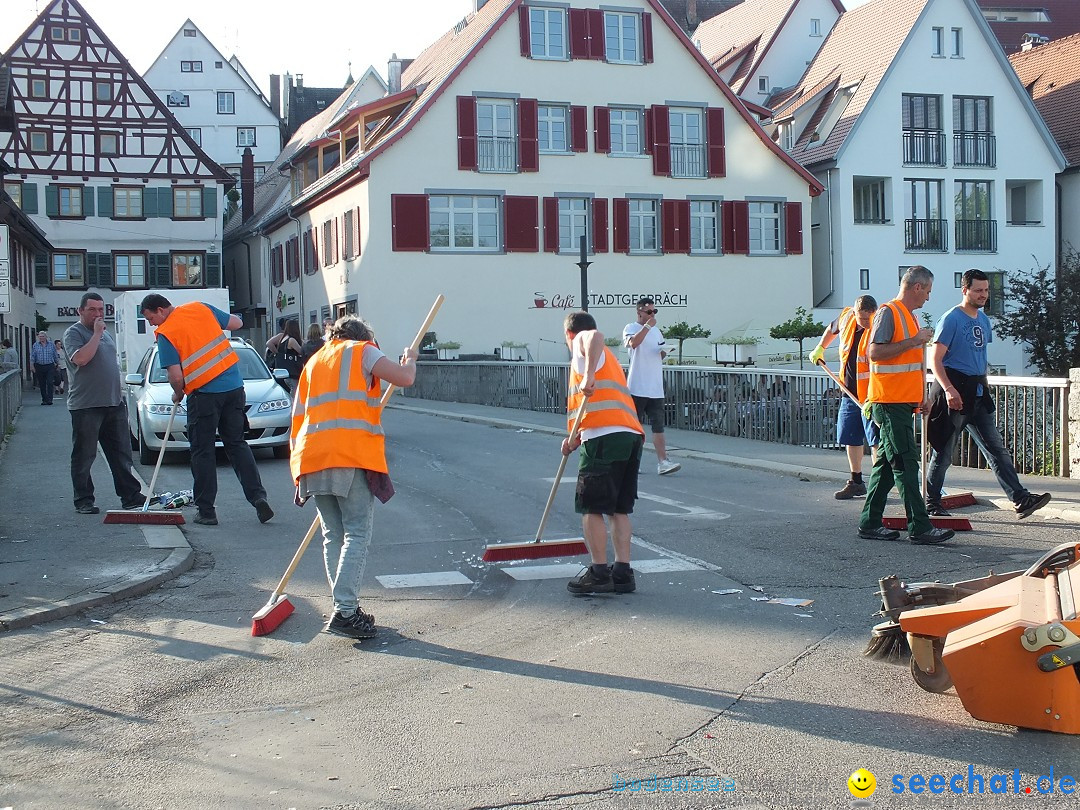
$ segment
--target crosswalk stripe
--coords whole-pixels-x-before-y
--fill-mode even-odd
[[[458,571],[444,571],[413,574],[387,575],[376,576],[376,578],[384,588],[428,587],[450,585],[472,585],[473,581]]]
[[[583,563],[564,563],[558,564],[527,566],[518,566],[502,568],[503,572],[516,580],[523,581],[571,577],[576,575],[583,567]],[[661,558],[657,559],[634,560],[631,564],[634,570],[639,573],[652,573],[703,570],[698,566],[686,561],[670,558]]]

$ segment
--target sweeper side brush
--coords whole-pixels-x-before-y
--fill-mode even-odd
[[[1063,544],[1044,555],[1030,568],[947,585],[939,583],[904,584],[892,576],[880,580],[885,621],[875,627],[867,655],[883,659],[885,650],[899,650],[896,635],[905,636],[911,650],[910,663],[913,679],[926,691],[943,692],[954,686],[967,712],[979,720],[1080,735],[1080,569],[1080,544]]]

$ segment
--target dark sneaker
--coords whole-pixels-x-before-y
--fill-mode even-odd
[[[567,585],[567,590],[574,594],[609,593],[615,591],[610,571],[608,568],[605,576],[599,578],[591,566],[586,566],[578,576],[570,580]]]
[[[874,529],[866,529],[860,528],[858,531],[858,536],[863,539],[869,539],[887,541],[896,541],[900,539],[900,532],[880,526]]]
[[[1050,493],[1037,494],[1029,494],[1019,503],[1014,506],[1019,519],[1026,518],[1038,510],[1044,507],[1051,501],[1052,497]]]
[[[917,545],[931,545],[943,543],[954,537],[955,533],[953,530],[938,528],[934,528],[921,534],[913,534],[909,536],[909,543]]]
[[[198,524],[214,526],[218,525],[218,520],[215,514],[211,514],[199,512],[193,520],[193,522]]]
[[[849,480],[842,489],[834,493],[834,497],[838,500],[846,500],[858,497],[865,497],[867,491],[864,484]]]
[[[267,523],[274,515],[274,513],[267,501],[264,499],[259,499],[253,504],[256,510],[260,523]]]
[[[944,508],[940,502],[932,501],[927,501],[926,508],[928,515],[935,517],[950,517],[951,513]]]
[[[91,515],[95,515],[100,513],[100,509],[95,505],[89,504],[86,504],[76,507],[76,512],[80,514]]]
[[[631,567],[627,573],[620,574],[613,567],[611,576],[614,591],[617,593],[632,593],[636,588],[635,574]]]
[[[325,632],[340,636],[357,639],[366,639],[375,637],[378,632],[370,615],[357,610],[357,612],[347,617],[336,611],[325,628]]]

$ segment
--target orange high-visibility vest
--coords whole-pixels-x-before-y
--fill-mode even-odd
[[[226,370],[239,362],[239,358],[231,346],[218,321],[207,305],[200,302],[189,302],[175,307],[164,322],[156,328],[156,333],[166,337],[178,353],[184,378],[184,394],[190,394],[222,374]]]
[[[925,399],[924,346],[916,346],[888,360],[870,363],[869,398],[876,403],[895,403],[918,404]],[[920,329],[913,315],[898,298],[883,305],[892,310],[894,326],[892,344],[915,336]]]
[[[636,407],[628,389],[626,378],[620,364],[612,352],[605,345],[603,365],[596,372],[594,394],[589,398],[581,425],[581,430],[611,427],[623,427],[645,435],[637,416]],[[580,389],[585,376],[577,372],[571,363],[569,385],[567,429],[570,430],[584,396]]]
[[[855,393],[861,402],[866,402],[870,376],[870,367],[868,355],[869,338],[870,328],[864,329],[857,347],[853,346],[855,333],[858,327],[855,309],[851,307],[845,307],[840,316],[840,353],[841,375],[847,367],[851,350],[856,349],[856,389]]]
[[[370,387],[365,384],[362,368],[362,358],[365,347],[375,344],[368,341],[333,340],[325,344],[304,367],[297,385],[292,416],[290,469],[294,480],[298,482],[301,475],[331,468],[357,468],[386,473],[385,438],[381,424],[380,381],[373,376]]]

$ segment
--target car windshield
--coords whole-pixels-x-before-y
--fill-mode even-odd
[[[264,380],[272,378],[268,368],[256,352],[249,346],[232,345],[239,359],[239,367],[243,380]],[[156,351],[149,380],[150,383],[168,383],[167,372],[160,367]]]

